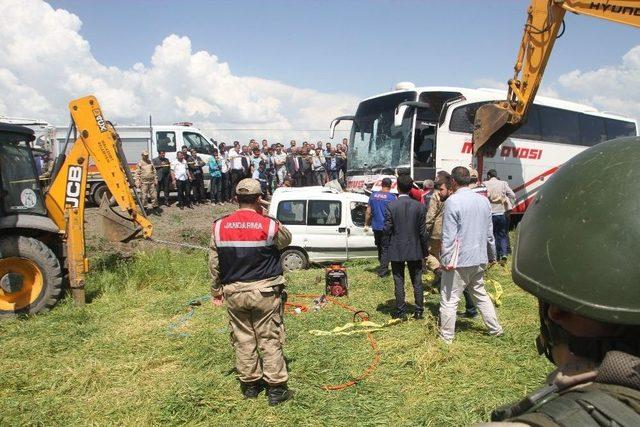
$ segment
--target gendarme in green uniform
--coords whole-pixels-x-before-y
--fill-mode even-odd
[[[546,386],[517,403],[495,410],[491,419],[498,424],[511,423],[539,426],[640,426],[640,259],[640,137],[618,139],[597,145],[579,154],[561,167],[536,195],[519,226],[517,244],[513,259],[513,278],[516,284],[539,299],[541,327],[537,348],[558,367],[549,377]]]

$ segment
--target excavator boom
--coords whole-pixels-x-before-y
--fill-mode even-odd
[[[640,0],[608,0],[596,1],[574,0],[532,0],[527,13],[527,18],[514,70],[514,76],[508,83],[508,94],[506,100],[481,106],[476,113],[473,134],[474,153],[478,154],[483,150],[493,150],[504,141],[507,137],[521,126],[540,86],[541,81],[556,39],[564,26],[563,21],[566,11],[599,18],[619,23],[640,27]]]
[[[97,99],[92,95],[72,101],[69,105],[73,123],[77,131],[78,137],[68,154],[61,153],[64,159],[45,196],[45,203],[50,217],[60,229],[64,230],[70,283],[76,301],[84,302],[84,279],[89,266],[85,255],[84,220],[86,189],[89,161],[91,159],[104,180],[111,195],[111,199],[103,198],[100,209],[101,222],[99,225],[103,235],[110,240],[119,241],[127,241],[138,236],[150,238],[153,230],[152,225],[145,216],[135,193],[132,177],[122,149],[120,140],[113,126],[105,119]]]

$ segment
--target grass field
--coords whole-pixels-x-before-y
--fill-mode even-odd
[[[127,261],[106,253],[95,257],[88,285],[89,305],[79,310],[67,299],[49,314],[0,322],[2,373],[0,377],[0,425],[42,424],[47,425],[139,425],[162,424],[255,425],[464,425],[488,419],[492,407],[514,400],[538,386],[551,366],[536,354],[533,341],[537,331],[536,302],[512,283],[507,270],[496,265],[488,276],[500,280],[504,288],[503,305],[497,310],[506,334],[501,339],[488,336],[481,320],[459,319],[455,343],[447,347],[438,341],[436,330],[437,295],[430,294],[427,299],[428,315],[424,321],[409,321],[374,333],[381,351],[381,362],[372,375],[357,385],[342,391],[322,391],[320,385],[342,382],[364,371],[373,355],[365,336],[310,336],[309,329],[330,329],[350,321],[352,315],[332,304],[320,311],[288,316],[286,352],[291,374],[290,386],[297,392],[294,400],[272,409],[262,394],[257,401],[243,401],[235,379],[225,311],[204,303],[179,327],[170,331],[169,326],[187,312],[188,301],[208,293],[209,283],[205,252],[157,250],[140,252]],[[349,266],[350,297],[344,302],[369,312],[374,322],[387,321],[393,295],[391,279],[380,279],[370,271],[373,263],[356,263]],[[317,279],[324,277],[322,268],[287,275],[289,293],[321,293]]]

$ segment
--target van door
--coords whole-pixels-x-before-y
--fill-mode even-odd
[[[308,201],[307,216],[307,240],[305,248],[308,253],[310,260],[323,261],[341,261],[347,259],[346,249],[348,225],[342,201],[335,199],[316,199]]]
[[[353,201],[349,203],[347,219],[350,231],[348,235],[348,239],[349,259],[377,257],[377,250],[372,230],[364,232],[365,218],[365,214],[368,204],[364,202]]]
[[[173,131],[157,131],[154,133],[156,150],[152,155],[154,158],[160,151],[164,151],[166,156],[170,161],[174,161],[176,159],[176,155],[177,147],[178,143],[176,139],[176,133]]]
[[[270,215],[275,216],[277,220],[291,232],[292,236],[292,241],[290,246],[296,247],[305,248],[307,239],[306,213],[307,207],[307,200],[282,200],[277,202],[277,206],[271,206],[269,210]]]

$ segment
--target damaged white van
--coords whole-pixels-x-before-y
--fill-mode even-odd
[[[362,194],[340,191],[326,187],[283,188],[276,189],[271,201],[268,214],[277,219],[292,232],[292,242],[282,253],[281,259],[285,271],[307,268],[310,262],[339,262],[352,259],[367,258],[377,258],[377,253],[372,230],[365,232],[364,227],[368,197]]]

